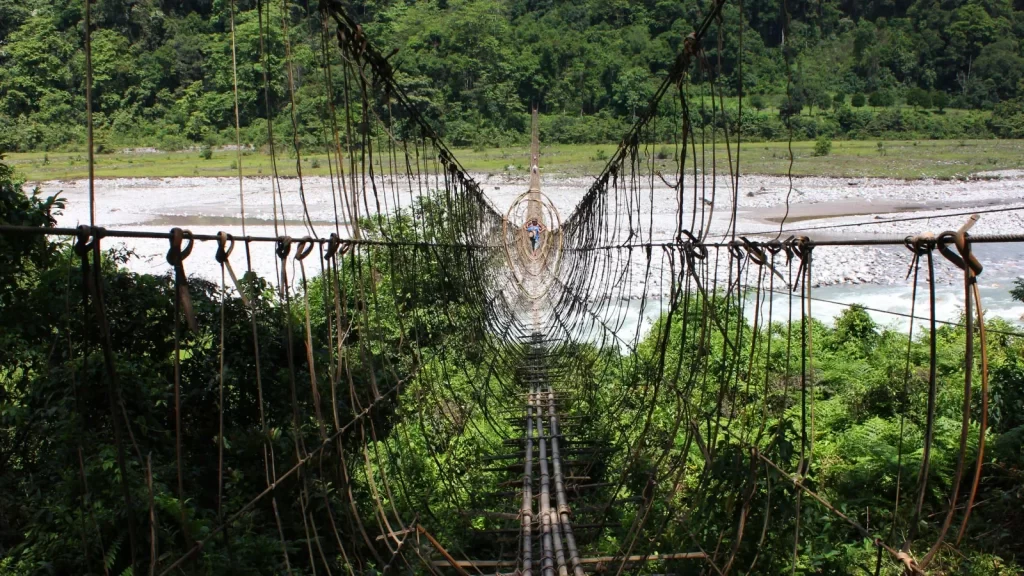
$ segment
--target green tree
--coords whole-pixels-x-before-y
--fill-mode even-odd
[[[22,0],[0,0],[0,14],[4,14],[4,18],[0,20],[0,38],[6,38],[24,22],[31,14],[32,7],[27,3]]]
[[[997,36],[998,25],[980,3],[966,3],[955,10],[953,20],[948,29],[950,41],[950,50],[958,56],[958,60],[964,64],[969,64],[979,56],[984,46],[994,41]]]
[[[931,100],[931,94],[925,90],[915,87],[907,91],[906,96],[906,104],[912,106],[922,108],[930,108],[932,103]]]
[[[72,69],[68,64],[74,60],[75,50],[49,17],[40,15],[28,18],[16,31],[12,32],[4,49],[0,51],[0,108],[10,116],[26,115],[37,111],[39,104],[47,93],[58,91],[68,91],[72,89]]]
[[[864,106],[866,102],[864,95],[860,93],[857,93],[852,96],[851,101],[851,105],[855,108],[860,108]]]
[[[818,85],[806,88],[806,99],[808,104],[817,108],[822,111],[828,110],[832,103],[832,98],[824,88]]]
[[[868,102],[872,107],[891,107],[895,102],[895,98],[891,91],[883,89],[875,92],[870,95]]]
[[[982,48],[974,64],[973,72],[978,80],[986,85],[995,100],[1007,100],[1016,97],[1019,93],[1021,82],[1024,77],[1024,58],[1020,54],[1018,40],[1009,38],[1003,38]]]
[[[800,84],[799,79],[794,81],[787,94],[779,105],[779,115],[783,118],[789,118],[800,114],[807,102],[808,91]]]
[[[637,114],[643,111],[653,92],[650,85],[650,76],[646,70],[639,68],[633,68],[623,73],[615,82],[613,92],[615,102],[620,106],[620,111],[635,118]]]
[[[210,118],[211,112],[215,114],[216,110],[210,110],[207,105],[210,99],[205,98],[201,81],[196,81],[186,88],[181,96],[174,104],[169,117],[178,125],[185,136],[195,142],[202,141],[211,129]]]
[[[110,113],[130,103],[131,94],[133,90],[135,68],[128,39],[112,30],[102,29],[94,33],[92,39],[92,53],[94,97],[99,110]]]

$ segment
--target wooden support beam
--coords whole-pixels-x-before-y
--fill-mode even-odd
[[[524,466],[523,462],[504,466],[482,468],[481,471],[489,472],[498,471],[507,471],[512,472],[522,470]],[[578,459],[576,460],[567,460],[562,463],[563,466],[583,466],[592,465],[594,462],[590,460],[582,460]]]
[[[559,438],[561,442],[567,444],[590,445],[598,444],[597,442],[590,440],[576,440],[566,439],[563,434],[553,436],[547,435],[532,438],[535,440],[542,439],[548,440],[552,438]],[[524,439],[509,439],[502,442],[506,445],[513,446],[524,442]]]
[[[591,448],[578,448],[565,450],[562,454],[571,455],[594,454],[612,452],[610,448],[593,447]],[[489,462],[503,460],[511,460],[520,459],[525,456],[525,451],[519,451],[519,452],[490,456],[481,457],[481,461]]]
[[[620,562],[631,563],[639,563],[658,562],[674,560],[705,559],[707,554],[700,552],[686,552],[684,553],[675,553],[651,555],[634,555],[626,557],[608,556],[581,558],[579,563],[589,565]],[[518,563],[514,560],[459,560],[454,566],[446,560],[431,561],[431,566],[435,568],[447,568],[451,567],[476,569],[487,568],[514,568]]]
[[[579,484],[570,484],[565,486],[567,491],[577,492],[584,490],[610,486],[614,483],[606,482],[599,482],[601,483]],[[498,498],[512,497],[521,495],[521,491],[500,491],[492,494],[493,497]],[[536,494],[533,498],[537,498]]]
[[[484,529],[474,530],[475,533],[480,534],[519,534],[521,529],[519,528],[509,528],[505,529],[498,528],[494,529]],[[574,524],[573,527],[578,530],[599,530],[617,524],[597,523],[589,523],[587,524]],[[538,519],[531,524],[538,527],[541,526],[541,521]]]
[[[421,525],[417,524],[417,531],[426,537],[430,543],[445,559],[445,565],[453,568],[462,576],[470,576],[458,563],[440,543],[425,529]]]
[[[403,536],[407,534],[413,533],[419,531],[417,526],[412,527],[397,531],[379,535],[376,538],[377,541],[381,541],[389,538],[397,541],[399,536]]]
[[[525,416],[505,416],[507,421],[516,423],[521,425],[525,425]],[[576,415],[571,415],[569,416],[562,416],[558,419],[563,420],[581,420],[585,419],[590,418],[590,416]]]

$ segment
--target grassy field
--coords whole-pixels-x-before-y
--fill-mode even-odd
[[[814,142],[794,142],[792,174],[799,176],[815,175],[845,177],[940,178],[959,178],[983,171],[1017,168],[1024,168],[1024,140],[923,141],[834,141],[829,156],[814,157]],[[201,158],[198,151],[102,154],[96,156],[96,176],[102,178],[177,177],[234,177],[237,173],[236,152],[218,149],[209,160]],[[85,154],[77,152],[8,154],[4,159],[29,181],[81,179],[87,177],[88,171]],[[591,176],[599,173],[615,149],[614,145],[554,145],[542,147],[542,169],[551,175]],[[528,147],[512,147],[499,149],[456,149],[454,154],[469,171],[478,173],[525,172],[528,167]],[[785,175],[789,167],[788,144],[784,142],[762,143],[743,143],[740,155],[742,173]],[[271,175],[271,158],[266,154],[248,153],[242,159],[244,175]],[[326,155],[303,155],[303,175],[328,175]],[[295,158],[280,154],[276,160],[281,176],[294,176],[296,172]],[[725,147],[715,150],[720,172],[728,171]],[[652,147],[655,154],[671,156],[674,149],[668,145]],[[712,152],[710,145],[705,152],[709,172]],[[668,171],[667,161],[655,162]]]

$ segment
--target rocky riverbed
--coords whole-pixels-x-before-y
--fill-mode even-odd
[[[758,239],[804,234],[814,239],[898,238],[927,231],[938,232],[958,228],[972,211],[984,212],[971,232],[975,234],[1024,233],[1024,172],[1005,171],[963,181],[822,178],[818,177],[793,178],[754,175],[742,176],[739,186],[736,233]],[[107,179],[97,182],[97,223],[105,227],[163,231],[176,226],[210,234],[222,230],[242,235],[238,180],[229,178]],[[297,237],[309,234],[309,222],[320,236],[337,230],[346,235],[344,214],[329,178],[306,178],[302,185],[310,218],[306,222],[297,179],[281,179],[281,198],[285,201],[276,208],[277,230],[270,178],[247,178],[243,184],[247,234],[254,235],[288,234]],[[911,253],[902,247],[820,247],[815,248],[811,282],[815,287],[889,286],[904,289]],[[1016,276],[1024,275],[1024,245],[977,245],[976,252],[986,267],[980,281],[983,287],[1007,290]],[[643,230],[643,241],[670,241],[678,218],[675,191],[657,180],[640,198],[640,211],[653,211],[652,225]],[[648,267],[643,250],[635,250],[628,265],[632,268],[622,298],[659,297],[667,294],[670,285],[667,259],[660,257]],[[69,203],[57,222],[64,227],[89,222],[86,181],[50,181],[39,183],[45,195],[61,191]],[[542,189],[565,219],[592,182],[588,179],[545,174]],[[713,203],[715,212],[708,227],[710,240],[726,238],[733,209],[727,178],[718,181],[712,196],[710,179],[704,184],[704,215]],[[475,174],[496,209],[503,212],[526,188],[527,174]],[[166,241],[126,240],[125,244],[139,256],[128,264],[138,271],[166,272]],[[366,205],[388,212],[409,204],[420,188],[400,179],[385,181],[387,191]],[[211,279],[220,277],[213,243],[200,243],[189,260],[188,271]],[[253,245],[251,259],[255,271],[272,278],[275,260],[271,245]],[[962,280],[958,269],[936,256],[936,280],[953,290]],[[684,223],[700,221],[684,208]],[[719,253],[724,271],[728,253]],[[439,187],[440,183],[425,182],[426,187]]]

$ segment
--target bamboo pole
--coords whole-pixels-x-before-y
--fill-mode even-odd
[[[549,383],[548,388],[549,396],[548,403],[550,423],[549,427],[552,438],[551,442],[557,507],[557,517],[561,526],[561,531],[565,541],[574,576],[585,576],[581,564],[571,523],[571,513],[566,499],[564,477],[562,471],[558,437],[559,431],[558,418],[554,406],[554,397],[552,388]]]
[[[526,445],[526,451],[523,484],[523,499],[521,512],[522,542],[522,576],[533,576],[532,539],[532,522],[533,518],[532,499],[533,439],[534,432],[532,425],[532,418],[534,401],[532,396],[527,405],[527,425],[524,436]]]
[[[547,441],[543,438],[539,441],[540,487],[541,493],[540,510],[543,554],[542,559],[542,576],[554,576],[555,572],[554,563],[554,540],[550,501],[550,479],[548,466]],[[543,436],[543,420],[539,417],[536,422],[536,428],[539,435]]]

